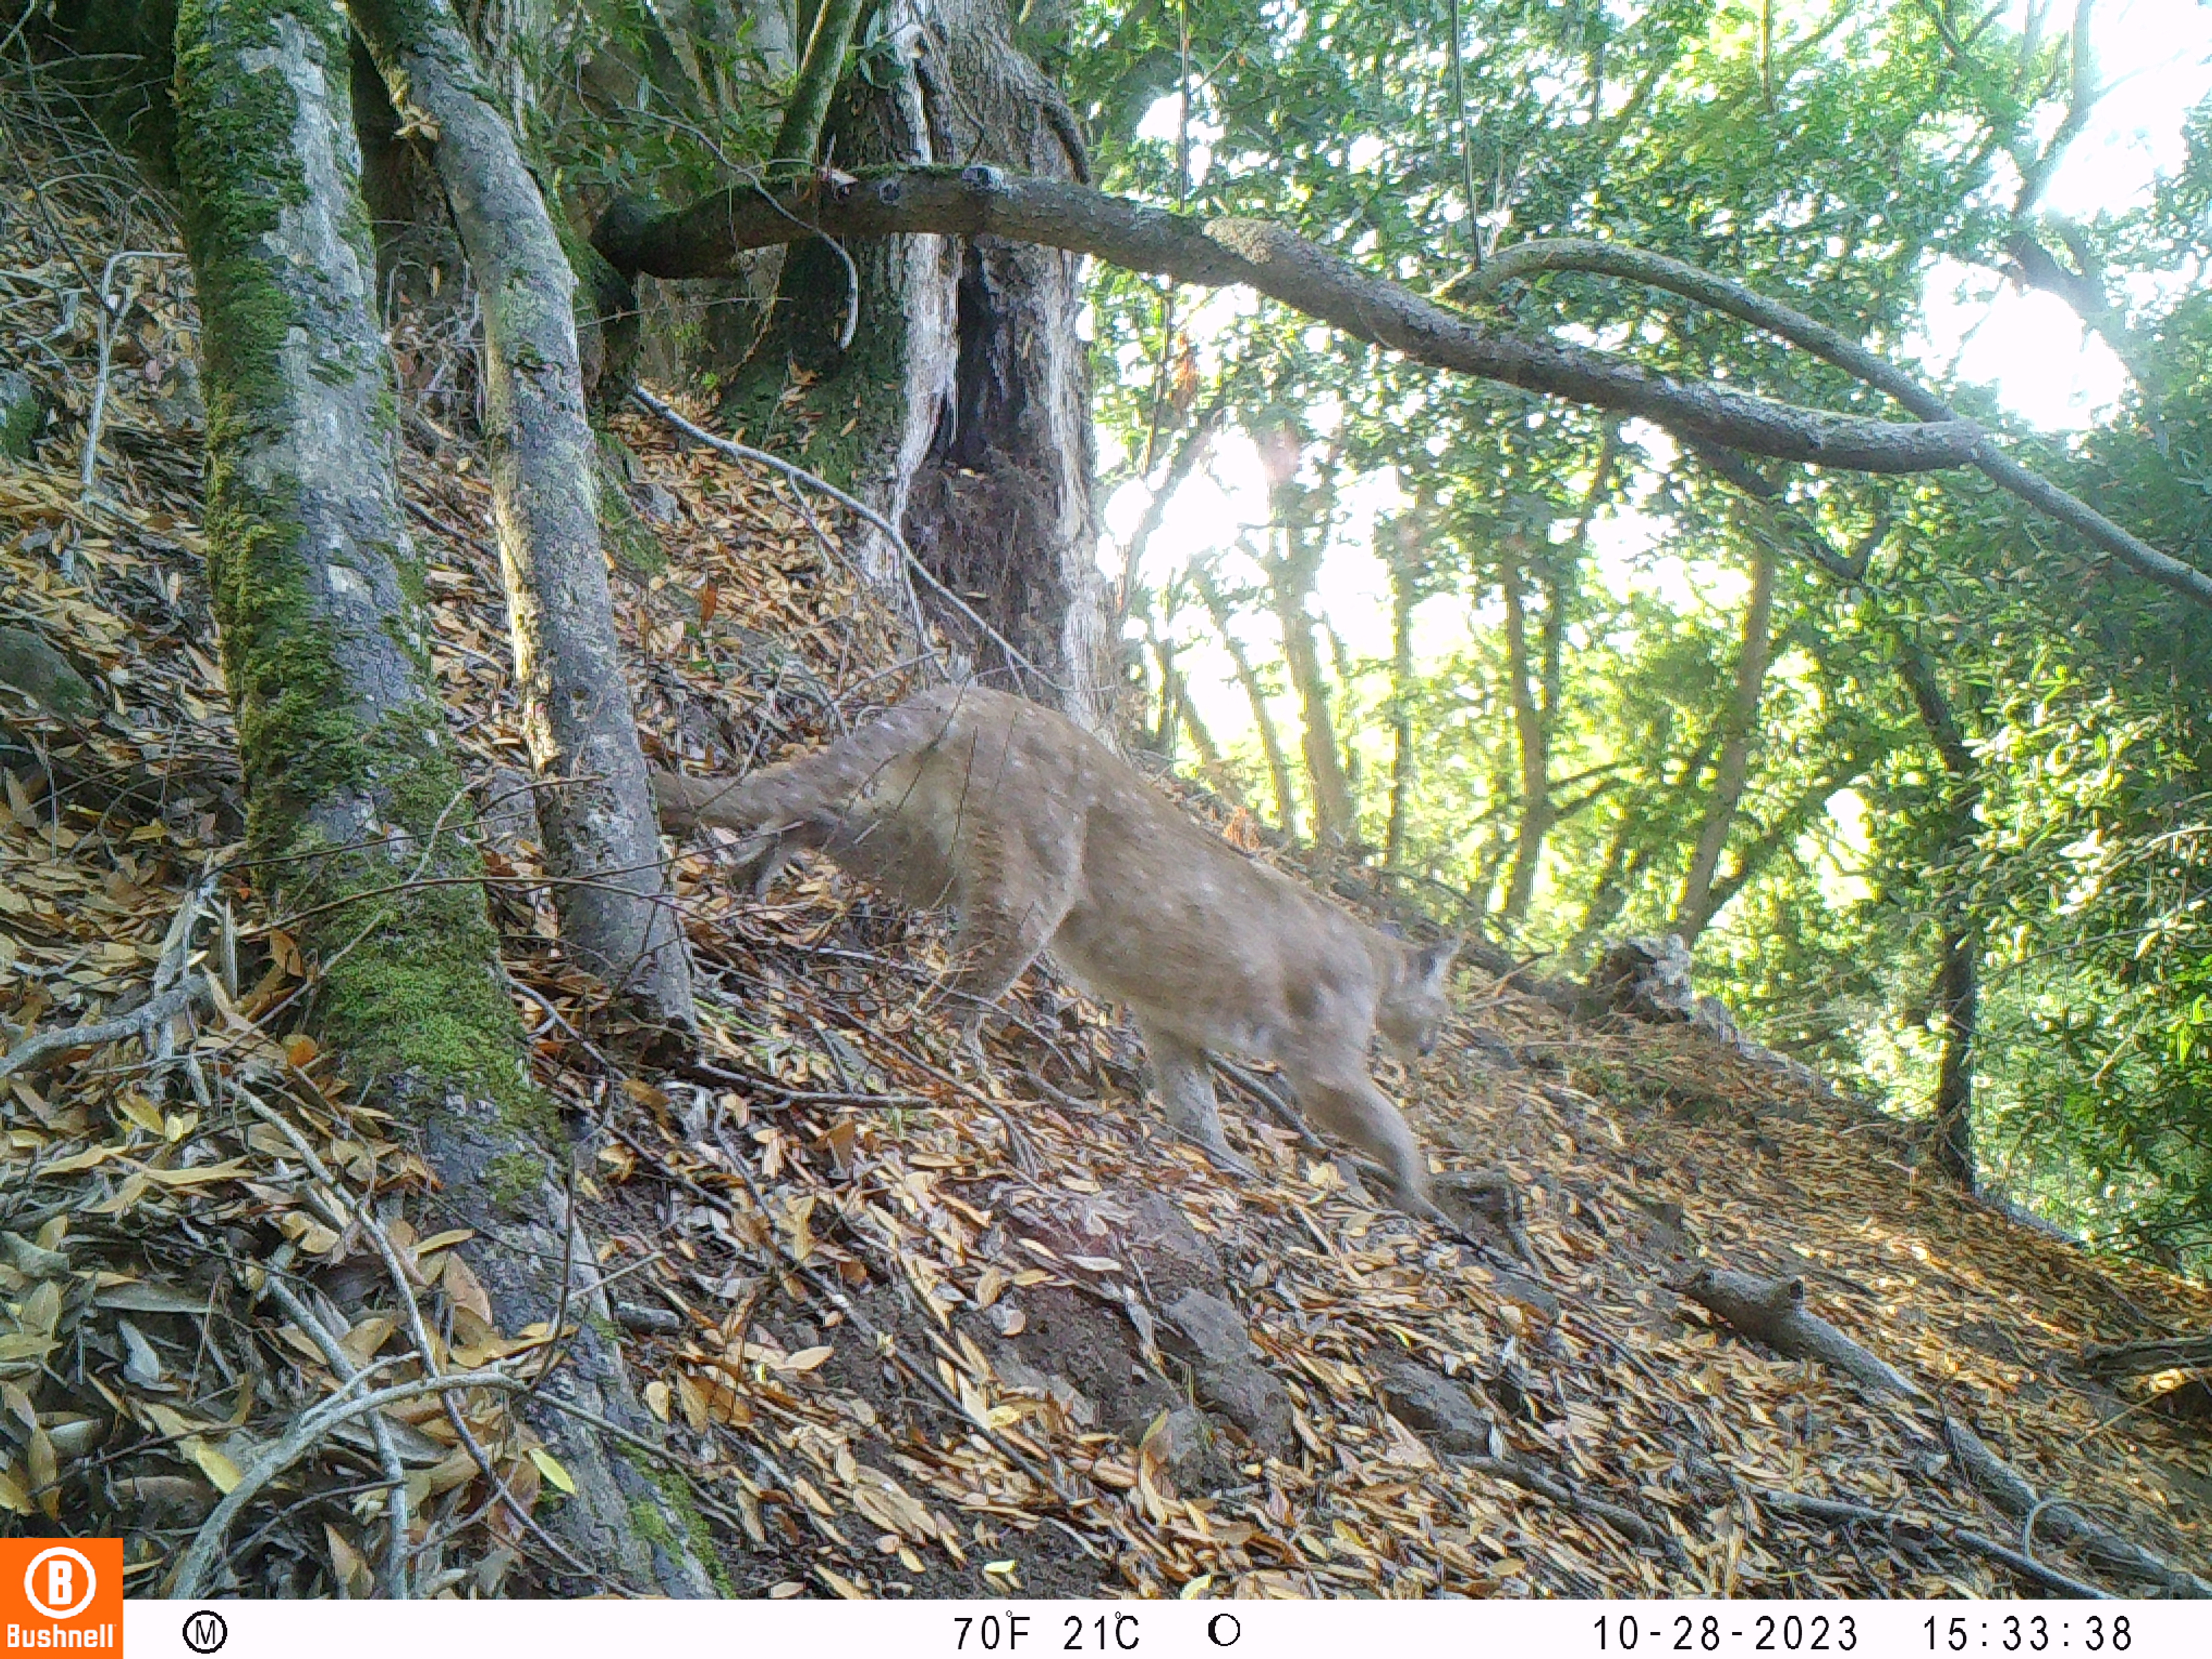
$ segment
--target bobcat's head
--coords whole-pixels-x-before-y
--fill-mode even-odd
[[[1382,996],[1376,1019],[1377,1030],[1386,1046],[1399,1057],[1406,1059],[1428,1055],[1433,1049],[1443,1024],[1451,1012],[1446,987],[1449,969],[1459,947],[1458,939],[1447,939],[1439,943],[1404,951],[1398,975]]]

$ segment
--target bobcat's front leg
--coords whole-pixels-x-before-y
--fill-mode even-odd
[[[1255,1166],[1229,1148],[1223,1132],[1209,1060],[1205,1050],[1179,1036],[1160,1030],[1139,1018],[1138,1021],[1153,1073],[1153,1080],[1171,1127],[1182,1136],[1199,1146],[1218,1167],[1243,1177],[1256,1176]]]
[[[1458,1229],[1431,1200],[1425,1158],[1401,1111],[1364,1073],[1347,1069],[1340,1076],[1291,1073],[1298,1105],[1311,1121],[1346,1139],[1379,1164],[1391,1181],[1396,1203],[1405,1212],[1454,1231]]]

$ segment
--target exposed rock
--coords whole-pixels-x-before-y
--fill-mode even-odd
[[[18,369],[0,368],[0,455],[16,461],[28,459],[46,412],[45,402],[35,384]]]
[[[151,401],[152,410],[165,432],[174,439],[197,441],[205,434],[206,410],[201,390],[197,362],[190,356],[183,356],[164,365],[161,377],[155,382]]]
[[[1248,1328],[1241,1314],[1224,1298],[1194,1288],[1176,1297],[1164,1310],[1172,1328],[1170,1340],[1179,1335],[1182,1341],[1176,1345],[1198,1364],[1225,1366],[1249,1360],[1252,1353]]]
[[[1242,1430],[1265,1455],[1285,1455],[1293,1445],[1291,1403],[1283,1384],[1256,1359],[1243,1316],[1224,1300],[1205,1291],[1188,1290],[1168,1306],[1162,1336],[1168,1347],[1190,1360],[1199,1397]]]
[[[1383,1376],[1382,1390],[1383,1402],[1401,1421],[1444,1452],[1489,1455],[1494,1425],[1456,1382],[1410,1360],[1394,1366]]]
[[[101,704],[91,684],[37,632],[17,627],[0,626],[0,685],[27,697],[41,712],[75,720],[88,720],[98,715]],[[21,710],[19,699],[0,695],[0,720]]]
[[[1140,1451],[1154,1452],[1179,1494],[1216,1492],[1234,1480],[1234,1468],[1218,1447],[1218,1437],[1206,1413],[1188,1403],[1167,1410],[1149,1427],[1139,1443]]]

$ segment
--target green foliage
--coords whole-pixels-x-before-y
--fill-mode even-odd
[[[1265,306],[1243,309],[1108,270],[1094,275],[1102,424],[1123,481],[1158,482],[1217,400],[1249,435],[1295,416],[1313,437],[1292,459],[1310,483],[1396,479],[1374,552],[1415,585],[1431,639],[1411,683],[1394,683],[1388,659],[1340,667],[1339,703],[1411,714],[1401,864],[1482,925],[1576,964],[1601,938],[1668,926],[1716,795],[1742,643],[1744,572],[1762,546],[1781,556],[1767,672],[1716,886],[1728,902],[1698,945],[1701,975],[1771,1042],[1914,1114],[1936,1082],[1932,991],[1947,926],[1968,919],[1984,939],[1978,1128],[1989,1180],[2094,1237],[2202,1265],[2212,1254],[2212,848],[2205,825],[2212,618],[2124,578],[1972,474],[1890,482],[1772,469],[1785,510],[1751,503],[1659,434],[1407,364]],[[2120,299],[2115,342],[2139,382],[2119,412],[2072,447],[2010,434],[2013,452],[2167,551],[2212,567],[2212,299],[2190,278],[2212,257],[2212,111],[2192,123],[2189,163],[2140,210],[2079,228],[2045,225],[2033,208],[2066,138],[2072,66],[2063,24],[1994,13],[1962,36],[1951,9],[1908,3],[1771,8],[1711,3],[1465,4],[1465,123],[1449,74],[1445,0],[1240,5],[1218,0],[1095,3],[1080,10],[1065,73],[1109,186],[1202,212],[1278,218],[1369,269],[1464,304],[1480,256],[1528,238],[1591,235],[1660,251],[1744,283],[1893,355],[1911,337],[1935,261],[2006,269],[2009,238],[2029,230]],[[1660,370],[1722,377],[1784,400],[1896,416],[1882,398],[1813,357],[1683,301],[1605,277],[1553,273],[1481,299],[1501,327],[1625,349]],[[1362,762],[1362,839],[1381,843],[1395,746],[1382,720],[1339,735]],[[1954,775],[1899,665],[1921,653],[1971,752],[1972,778]],[[1188,606],[1151,623],[1201,690],[1212,627]],[[1526,913],[1508,917],[1510,875],[1535,813],[1543,860]],[[1863,580],[1841,581],[1803,555],[1809,528],[1836,561],[1871,548]],[[1264,665],[1271,625],[1255,595],[1237,627]],[[1995,428],[2008,422],[1970,387],[1945,394]],[[1541,799],[1523,781],[1530,739],[1545,748]],[[1250,571],[1222,535],[1224,590]],[[1139,592],[1172,592],[1173,571],[1146,569]],[[1230,757],[1249,782],[1256,749],[1245,742]]]

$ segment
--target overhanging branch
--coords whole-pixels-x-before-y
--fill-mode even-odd
[[[1830,362],[1889,396],[1938,431],[1965,424],[1942,398],[1859,343],[1806,314],[1698,267],[1645,251],[1581,238],[1521,243],[1497,255],[1474,282],[1476,293],[1492,292],[1506,282],[1557,270],[1613,276],[1677,294],[1769,331]],[[2212,607],[2212,576],[2153,547],[2075,497],[2014,461],[1976,428],[1977,441],[1969,453],[1946,465],[1972,464],[2003,489],[2077,532],[2138,574],[2198,604]],[[1724,447],[1751,451],[1749,444],[1729,443]]]
[[[1200,286],[1246,285],[1358,337],[1433,365],[1650,421],[1687,440],[1793,461],[1878,473],[1915,473],[1972,462],[1984,440],[1978,426],[1955,417],[1924,424],[1887,422],[1784,404],[1705,380],[1677,379],[1602,350],[1507,336],[1375,276],[1275,224],[1245,219],[1198,220],[1075,185],[1013,175],[978,167],[888,168],[860,177],[824,173],[787,186],[738,185],[656,218],[603,226],[598,246],[619,270],[670,278],[731,276],[743,252],[820,233],[842,239],[907,234],[988,235],[1064,249]]]

